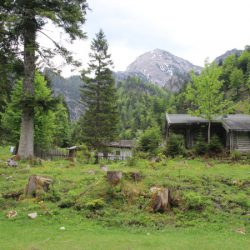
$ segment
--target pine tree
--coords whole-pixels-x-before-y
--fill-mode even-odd
[[[83,139],[86,144],[98,151],[105,149],[105,144],[115,139],[117,134],[118,114],[117,110],[115,81],[112,75],[111,68],[113,64],[111,56],[108,52],[108,43],[102,30],[101,30],[96,35],[91,44],[91,49],[89,66],[87,72],[83,72],[82,78],[85,83],[84,84],[81,91],[82,102],[85,107],[85,113],[81,119],[82,123]],[[93,75],[93,77],[88,77],[87,75]]]

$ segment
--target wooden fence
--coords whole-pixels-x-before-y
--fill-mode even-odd
[[[64,149],[55,149],[43,150],[38,148],[36,149],[35,150],[35,156],[39,158],[48,160],[48,159],[52,160],[53,159],[64,159],[68,157],[69,155],[69,154],[68,150]]]

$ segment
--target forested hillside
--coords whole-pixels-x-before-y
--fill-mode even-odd
[[[164,123],[165,111],[168,104],[168,100],[170,95],[167,91],[156,85],[149,83],[144,82],[138,78],[134,77],[128,77],[127,80],[122,81],[117,84],[118,92],[118,104],[120,116],[120,137],[128,139],[134,138],[139,130],[144,130],[150,127],[155,126],[164,127]]]
[[[222,72],[219,79],[223,82],[223,86],[221,90],[225,95],[225,99],[231,100],[233,103],[233,113],[241,113],[250,114],[250,46],[246,46],[245,50],[241,54],[237,53],[233,53],[219,62],[218,66]],[[167,111],[171,113],[186,113],[190,106],[190,102],[186,100],[186,86],[183,86],[182,90],[178,93],[171,96],[169,103],[168,109]]]

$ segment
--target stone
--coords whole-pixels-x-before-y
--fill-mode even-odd
[[[156,187],[151,187],[150,190],[152,194],[151,199],[151,206],[154,212],[164,212],[170,209],[170,203],[171,199],[170,194],[170,190],[166,188]]]
[[[6,214],[6,216],[8,219],[13,218],[17,216],[17,212],[14,210],[10,211]]]
[[[109,181],[110,185],[115,186],[121,181],[122,176],[122,172],[120,171],[107,171],[107,175],[108,183]]]
[[[29,213],[28,216],[30,219],[35,219],[37,216],[37,212],[33,212],[35,213]]]
[[[8,159],[7,161],[7,165],[10,167],[17,167],[18,165],[18,164],[15,160],[11,159]]]
[[[107,172],[108,171],[108,167],[106,165],[102,165],[100,168],[102,171]]]
[[[36,175],[31,175],[29,178],[28,184],[26,185],[25,192],[24,192],[26,197],[28,196],[37,197],[38,193],[41,191],[47,192],[49,191],[49,187],[50,185],[53,181],[51,178],[47,177],[40,176]]]
[[[92,175],[96,174],[95,173],[95,170],[89,170],[88,173]]]

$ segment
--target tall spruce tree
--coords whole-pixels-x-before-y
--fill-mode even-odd
[[[108,52],[108,43],[104,33],[101,29],[96,35],[91,44],[90,61],[88,65],[88,71],[83,72],[82,77],[84,84],[82,87],[81,92],[82,102],[85,107],[85,112],[81,120],[82,125],[83,141],[89,146],[99,151],[103,150],[105,148],[105,144],[115,139],[117,134],[118,116],[116,97],[117,93],[116,92],[115,81],[112,74],[111,68],[113,64],[111,56]],[[94,77],[89,77],[90,75]],[[96,157],[97,161],[98,157]]]
[[[18,151],[18,155],[22,158],[26,158],[33,157],[34,153],[34,106],[39,105],[35,101],[34,81],[36,66],[36,62],[37,58],[36,53],[44,57],[50,58],[52,55],[59,54],[64,56],[67,62],[72,62],[72,56],[65,47],[60,46],[57,42],[50,38],[50,40],[55,44],[55,50],[47,49],[43,49],[39,44],[37,40],[37,33],[39,32],[47,37],[49,36],[45,34],[43,28],[48,21],[52,21],[57,27],[61,28],[69,35],[71,40],[78,38],[83,38],[84,34],[81,29],[81,25],[85,22],[85,17],[87,5],[85,0],[14,0],[2,0],[0,4],[0,29],[5,33],[1,41],[5,44],[9,44],[13,53],[17,52],[23,54],[24,68],[22,117],[20,138]]]

